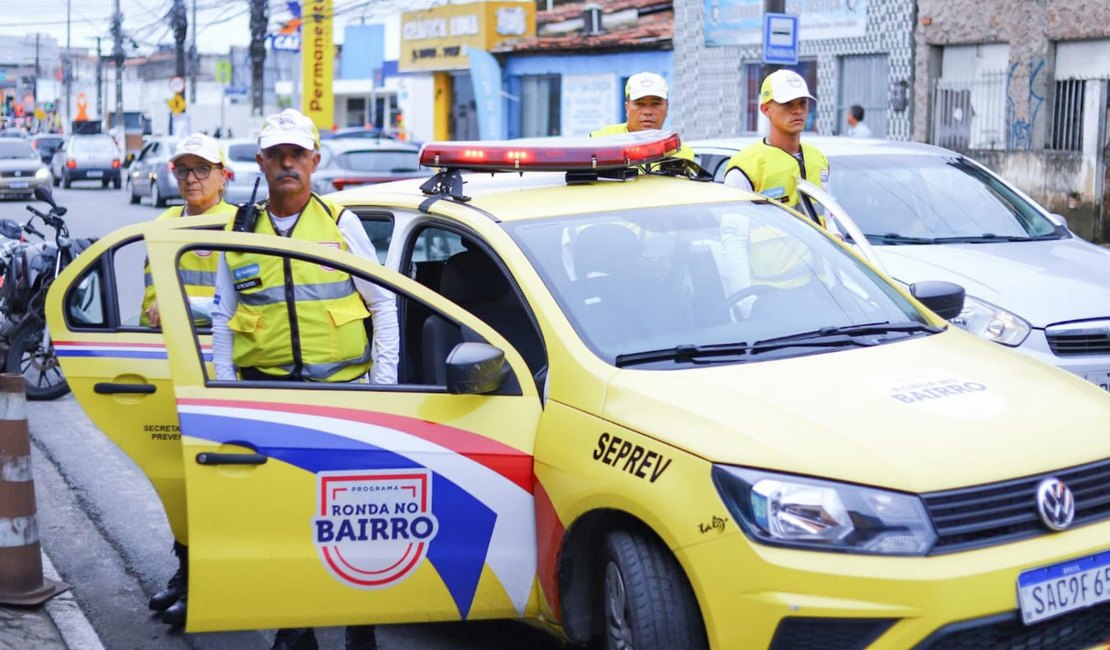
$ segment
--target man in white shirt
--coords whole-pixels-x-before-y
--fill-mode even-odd
[[[871,129],[863,122],[864,118],[865,112],[862,106],[857,104],[850,107],[847,112],[846,119],[848,126],[846,135],[850,137],[865,138],[871,138],[872,134]]]

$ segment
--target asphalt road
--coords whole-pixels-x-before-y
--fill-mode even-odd
[[[185,634],[169,631],[145,606],[150,595],[162,587],[177,565],[170,551],[172,538],[159,501],[144,474],[87,419],[72,394],[52,402],[28,403],[38,507],[37,517],[43,547],[64,580],[72,585],[74,596],[107,648],[242,650],[269,647],[274,631]],[[519,650],[554,650],[563,644],[533,626],[513,621],[383,626],[377,633],[381,650]],[[69,208],[65,218],[74,237],[97,237],[125,225],[154,218],[161,210],[145,203],[131,206],[123,190],[100,189],[99,183],[77,183],[70,189],[54,189],[58,204]],[[321,648],[342,648],[342,627],[317,630]],[[0,216],[22,221],[29,216],[22,201],[4,201],[0,203]]]

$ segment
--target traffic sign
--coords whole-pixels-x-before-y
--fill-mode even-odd
[[[217,82],[225,86],[231,82],[232,76],[232,65],[230,61],[224,60],[216,61],[215,68],[215,78]]]
[[[774,65],[796,65],[798,61],[798,15],[767,13],[764,16],[763,43],[763,63]]]
[[[184,97],[182,94],[178,93],[168,100],[167,104],[173,113],[178,114],[183,113],[186,108],[186,102]]]
[[[178,76],[174,76],[169,81],[169,86],[172,92],[179,94],[184,92],[185,88],[185,78]]]

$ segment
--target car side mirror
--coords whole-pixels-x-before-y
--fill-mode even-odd
[[[510,370],[505,364],[504,351],[489,344],[473,342],[463,342],[455,346],[448,355],[446,361],[446,383],[448,394],[488,394],[500,389]]]
[[[1061,214],[1057,213],[1052,213],[1048,216],[1059,225],[1067,229],[1069,228],[1067,220],[1065,216]]]
[[[951,320],[962,312],[966,293],[963,287],[954,283],[943,281],[922,281],[910,285],[909,290],[911,295],[939,316],[945,320]]]

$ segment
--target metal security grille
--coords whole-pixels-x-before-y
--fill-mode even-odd
[[[940,554],[1005,543],[1048,533],[1037,512],[1036,493],[1038,484],[1046,478],[1054,477],[1064,482],[1072,491],[1075,497],[1076,513],[1072,527],[1110,518],[1110,459],[1090,464],[1004,482],[921,495],[938,536],[932,553]]]
[[[972,149],[1003,149],[1007,148],[1006,112],[1006,72],[990,72],[971,80],[948,81],[942,78],[934,81],[932,85],[932,119],[930,143],[960,151]]]
[[[846,134],[848,129],[846,118],[846,109],[857,103],[864,108],[864,123],[870,128],[873,138],[886,138],[888,131],[888,103],[891,82],[889,72],[889,56],[885,54],[873,55],[849,56],[841,57],[839,105],[837,110],[839,134]]]
[[[1082,151],[1082,138],[1084,111],[1084,100],[1086,81],[1079,79],[1056,80],[1053,107],[1051,142],[1051,149],[1066,151]]]

